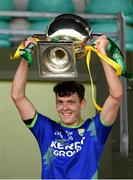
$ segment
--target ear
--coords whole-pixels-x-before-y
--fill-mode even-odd
[[[85,108],[87,104],[85,99],[84,98],[81,102],[81,108]]]

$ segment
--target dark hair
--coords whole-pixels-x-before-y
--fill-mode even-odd
[[[61,97],[68,96],[72,95],[73,93],[77,92],[77,93],[79,97],[79,98],[81,102],[84,98],[85,89],[83,85],[78,83],[74,81],[65,81],[61,82],[54,86],[53,91],[54,91],[56,95],[57,97],[57,95]]]

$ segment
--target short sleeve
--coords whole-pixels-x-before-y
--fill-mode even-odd
[[[46,138],[46,134],[48,131],[49,128],[50,130],[52,125],[51,124],[52,120],[45,116],[37,112],[36,115],[33,120],[31,124],[30,125],[26,125],[31,131],[34,135],[40,145]]]
[[[96,131],[97,139],[99,142],[99,143],[103,145],[103,143],[104,145],[106,141],[110,132],[112,129],[113,125],[104,125],[101,120],[100,117],[100,113],[98,113],[94,118],[94,122]]]

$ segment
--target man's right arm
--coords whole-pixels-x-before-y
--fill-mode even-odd
[[[26,85],[28,72],[28,62],[24,59],[22,59],[18,68],[16,72],[13,80],[11,92],[11,96],[17,108],[22,119],[25,120],[32,119],[34,117],[36,110],[35,108],[28,98],[26,97],[25,92]],[[25,43],[25,46],[27,46],[30,42],[28,39]]]

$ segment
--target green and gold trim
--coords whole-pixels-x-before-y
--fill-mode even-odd
[[[33,119],[31,124],[27,125],[25,125],[29,128],[33,128],[36,122],[38,115],[38,113],[36,113]]]
[[[101,123],[105,126],[109,126],[113,125],[114,121],[113,122],[109,122],[105,121],[100,115],[100,119]]]

